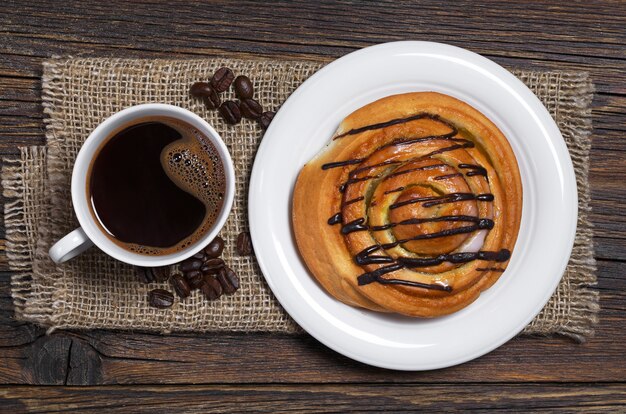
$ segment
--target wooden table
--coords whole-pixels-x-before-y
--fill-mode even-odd
[[[295,411],[402,410],[498,409],[527,410],[626,410],[626,266],[626,95],[626,4],[618,1],[556,2],[545,0],[528,4],[516,0],[483,5],[470,1],[369,4],[323,1],[270,4],[246,2],[218,3],[183,1],[128,3],[124,1],[37,2],[4,0],[0,18],[0,155],[17,154],[18,146],[44,144],[41,86],[42,61],[53,55],[139,57],[261,56],[313,59],[336,57],[372,44],[405,39],[440,41],[467,48],[511,68],[588,70],[598,88],[593,104],[594,128],[591,173],[592,203],[602,311],[595,337],[582,345],[565,338],[516,338],[488,355],[458,367],[429,372],[395,372],[362,365],[331,351],[307,335],[296,336],[263,334],[158,335],[108,331],[56,332],[46,337],[44,329],[14,320],[9,289],[11,274],[3,254],[0,260],[0,378],[0,412],[72,410],[84,412],[103,406],[112,412],[172,412],[176,409],[228,411],[290,409]],[[34,389],[40,383],[54,386]],[[68,387],[89,384],[95,387]]]

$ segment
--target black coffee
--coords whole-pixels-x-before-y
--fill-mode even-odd
[[[103,229],[114,242],[133,252],[150,255],[165,255],[185,248],[204,236],[212,227],[222,207],[225,188],[224,167],[215,147],[208,138],[192,127],[174,119],[144,119],[121,129],[104,142],[91,165],[87,190],[91,201],[92,213]]]

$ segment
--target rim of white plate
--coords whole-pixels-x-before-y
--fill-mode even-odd
[[[259,265],[270,287],[283,307],[300,326],[325,345],[353,359],[375,366],[400,370],[423,370],[447,367],[468,361],[495,349],[521,331],[543,307],[557,286],[569,259],[576,230],[577,208],[576,182],[568,150],[554,121],[536,96],[515,76],[491,60],[464,49],[440,43],[406,41],[381,44],[351,53],[327,65],[302,84],[281,107],[266,133],[257,153],[251,176],[249,195],[249,215],[251,235]],[[384,315],[349,307],[333,300],[317,285],[307,270],[296,274],[292,266],[303,266],[287,257],[283,244],[297,251],[291,231],[290,207],[293,184],[301,166],[320,150],[319,140],[325,144],[340,121],[352,111],[376,98],[409,90],[435,90],[453,95],[477,108],[498,125],[509,139],[518,159],[524,188],[524,204],[520,235],[507,270],[499,281],[470,306],[450,316],[428,320],[418,320]],[[361,76],[354,68],[365,68],[364,72],[395,63],[397,59],[439,60],[463,70],[463,86],[478,80],[496,86],[494,94],[504,94],[509,98],[495,103],[463,93],[460,80],[450,82],[437,72],[431,79],[384,84],[385,80],[367,78],[365,82],[382,84],[339,104],[320,126],[313,125],[317,116],[289,118],[299,106],[318,95],[334,83],[340,75],[347,75],[342,86],[355,89],[354,78]],[[354,321],[379,328],[381,332],[393,333],[397,326],[412,326],[431,335],[442,333],[446,326],[478,318],[491,321],[496,332],[480,331],[487,338],[482,341],[474,337],[463,338],[467,351],[457,350],[451,343],[428,344],[403,344],[351,325]],[[296,124],[303,137],[310,128],[318,132],[324,128],[324,139],[306,141],[300,149],[300,158],[304,159],[293,177],[283,172],[278,178],[290,181],[287,189],[278,190],[287,197],[286,206],[281,204],[275,210],[272,203],[281,202],[267,199],[268,190],[280,185],[268,172],[268,165],[275,168],[299,161],[298,157],[277,162],[271,157],[275,146],[281,144],[281,134]],[[495,303],[502,301],[513,283],[519,284],[524,267],[536,266],[537,243],[551,247],[554,254],[544,268],[543,286],[518,308],[506,309],[511,317],[499,317]],[[559,194],[547,194],[548,200],[539,200],[538,169],[549,170],[553,167],[548,177],[542,176],[542,182],[557,183]],[[512,124],[525,116],[535,123],[527,128],[537,128],[542,137],[530,136],[521,140]],[[283,240],[271,226],[276,217],[287,222],[288,240]],[[551,236],[545,226],[560,227],[558,243],[536,238],[540,229],[545,236]],[[545,208],[540,211],[540,204],[549,202],[563,208],[547,222]],[[432,346],[443,348],[443,356],[427,359],[433,352]],[[529,145],[541,145],[548,153],[531,152]],[[523,111],[501,116],[510,106]],[[302,107],[320,112],[312,101]],[[334,307],[335,315],[328,312],[320,303]],[[398,69],[396,65],[387,67],[386,75]],[[322,296],[310,290],[320,289],[327,297]],[[353,319],[349,322],[340,318],[346,316]],[[391,355],[382,351],[396,349]],[[552,163],[542,163],[547,156]],[[416,70],[429,71],[420,66]]]

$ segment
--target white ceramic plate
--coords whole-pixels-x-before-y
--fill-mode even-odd
[[[577,195],[575,177],[567,148],[555,123],[537,97],[520,81],[499,65],[477,54],[449,45],[426,42],[398,42],[378,45],[357,51],[339,59],[323,68],[299,87],[277,113],[260,146],[252,172],[249,196],[249,212],[252,241],[261,268],[270,287],[287,312],[310,334],[329,347],[353,359],[376,366],[401,370],[423,370],[441,368],[465,362],[493,350],[520,332],[543,307],[555,289],[563,273],[572,249],[577,217]],[[328,295],[309,273],[296,248],[290,217],[293,186],[301,167],[324,147],[343,118],[361,106],[386,96],[410,91],[437,91],[457,97],[481,111],[498,126],[509,140],[518,159],[524,192],[521,229],[510,263],[499,281],[468,307],[449,316],[425,320],[377,313],[348,306]]]

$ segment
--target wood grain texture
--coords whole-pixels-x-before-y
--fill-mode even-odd
[[[581,345],[564,338],[518,337],[491,353],[461,366],[427,372],[398,372],[370,367],[353,361],[326,348],[308,335],[244,334],[172,334],[166,336],[150,333],[114,332],[109,331],[57,332],[45,337],[43,330],[28,324],[11,322],[9,298],[0,313],[0,345],[9,365],[0,368],[0,382],[19,384],[59,384],[78,385],[101,384],[210,384],[376,382],[411,383],[448,382],[452,383],[495,382],[573,382],[626,381],[626,373],[624,316],[626,309],[626,281],[623,277],[623,263],[616,261],[599,261],[600,281],[599,289],[602,297],[601,323],[594,338]]]
[[[583,345],[561,338],[516,338],[494,352],[462,366],[424,373],[400,373],[364,366],[335,353],[308,336],[250,334],[162,335],[125,332],[56,332],[46,337],[43,329],[14,320],[9,292],[10,275],[4,253],[4,230],[0,227],[0,383],[65,385],[108,384],[112,386],[84,389],[58,387],[39,389],[13,386],[0,390],[1,406],[7,411],[55,412],[64,408],[86,413],[104,406],[110,412],[170,412],[175,408],[202,412],[251,410],[338,411],[489,409],[509,410],[624,411],[626,291],[626,139],[626,9],[620,1],[524,2],[513,0],[494,2],[342,2],[328,1],[258,2],[140,1],[81,1],[67,2],[6,0],[0,14],[0,155],[17,154],[19,145],[44,144],[40,75],[42,61],[53,55],[138,57],[207,57],[211,56],[296,58],[328,61],[362,47],[393,40],[429,40],[454,44],[482,54],[509,68],[589,70],[597,90],[593,103],[594,132],[590,176],[596,251],[602,308],[596,336]],[[172,386],[176,384],[208,384],[203,386]]]
[[[468,385],[451,390],[447,384],[391,386],[387,385],[334,384],[314,387],[291,385],[152,387],[111,387],[77,388],[49,387],[39,388],[35,393],[32,387],[20,387],[0,388],[0,401],[7,412],[51,413],[56,412],[101,413],[103,409],[108,413],[154,413],[191,412],[196,413],[267,412],[346,412],[350,411],[367,412],[408,412],[475,411],[511,410],[524,412],[546,410],[553,412],[596,412],[605,410],[616,412],[626,409],[626,386],[622,384],[582,385],[566,386],[559,384],[530,384],[518,385],[500,384],[496,387],[487,387],[477,384]],[[531,400],[527,399],[528,394],[535,397]]]

